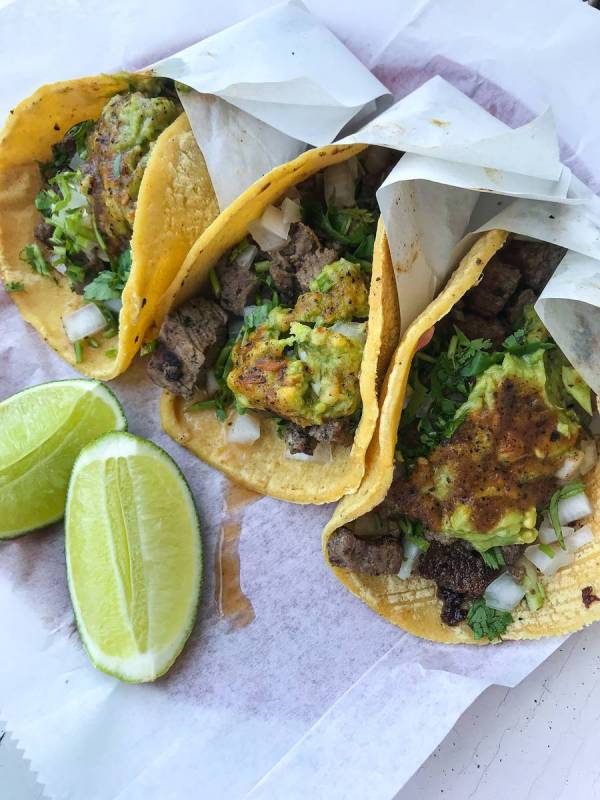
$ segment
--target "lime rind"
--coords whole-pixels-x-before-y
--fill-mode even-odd
[[[37,401],[43,410],[43,397],[47,394],[49,402],[57,397],[56,390],[79,390],[73,394],[72,406],[56,404],[62,417],[50,422],[48,431],[39,438],[26,439],[28,433],[40,431],[43,427],[38,415],[43,411],[32,412],[37,415],[35,424],[26,425],[23,436],[13,437],[18,448],[4,447],[4,463],[0,463],[0,484],[3,473],[8,482],[2,485],[2,498],[0,502],[0,540],[10,540],[44,527],[62,518],[71,464],[59,475],[60,450],[76,435],[72,426],[72,420],[84,446],[90,439],[81,424],[91,410],[93,398],[100,398],[104,406],[112,416],[111,427],[118,430],[126,429],[127,421],[122,407],[113,392],[99,381],[86,379],[71,379],[45,383],[30,387],[0,402],[0,420],[7,427],[12,423],[3,421],[1,416],[13,413],[13,425],[15,421],[15,411],[19,422],[27,421],[27,405],[34,407]],[[42,484],[32,485],[32,503],[28,508],[28,521],[24,525],[21,512],[21,524],[8,526],[10,520],[19,519],[18,505],[28,493],[15,491],[18,484],[31,478],[28,470],[36,473]],[[40,516],[34,520],[32,514],[36,503],[40,504],[43,495],[51,498],[44,508],[34,509]],[[55,410],[50,404],[45,410],[50,413]],[[75,452],[80,449],[77,443],[73,443]],[[4,426],[2,433],[8,435]],[[10,477],[10,471],[17,473]]]
[[[125,432],[110,432],[84,447],[74,465],[68,492],[65,519],[67,578],[77,625],[85,649],[92,664],[100,670],[125,682],[136,683],[152,681],[166,673],[180,654],[194,626],[200,595],[203,570],[203,548],[197,511],[191,490],[180,469],[170,455],[152,442]],[[84,470],[102,462],[109,463],[117,459],[130,459],[141,455],[157,458],[162,466],[175,480],[186,509],[191,528],[192,557],[190,562],[193,568],[192,589],[188,598],[187,609],[177,633],[167,645],[158,649],[140,650],[133,655],[122,656],[107,652],[96,640],[87,624],[80,600],[80,591],[72,556],[74,537],[80,535],[72,529],[71,512],[78,484],[78,478]],[[105,505],[100,513],[107,514]]]

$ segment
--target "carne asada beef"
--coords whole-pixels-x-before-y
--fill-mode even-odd
[[[256,298],[260,282],[251,265],[244,267],[234,263],[230,263],[225,256],[217,264],[215,268],[216,275],[220,285],[220,291],[219,302],[224,309],[242,318],[246,306],[253,304]]]
[[[503,259],[520,268],[523,278],[523,283],[528,287],[539,293],[548,281],[554,271],[566,253],[565,249],[556,245],[545,242],[528,241],[512,238],[503,250]]]
[[[219,305],[202,297],[198,297],[187,302],[168,316],[161,327],[158,339],[158,345],[148,362],[148,375],[154,383],[184,398],[190,398],[205,379],[207,370],[212,366],[226,341],[227,331],[227,315]]]
[[[279,295],[281,302],[284,306],[293,307],[295,300],[295,277],[293,269],[289,261],[277,253],[273,253],[269,270],[273,285]]]
[[[310,282],[320,274],[324,266],[337,260],[339,254],[333,247],[322,247],[318,238],[311,228],[300,222],[291,225],[287,245],[272,255],[272,264],[277,266],[271,268],[271,276],[275,284],[282,279],[282,272],[289,273],[295,273],[296,281],[300,291],[308,291]]]
[[[54,226],[46,222],[42,222],[35,226],[34,231],[34,236],[37,241],[45,245],[48,245],[50,240],[54,233]]]
[[[493,344],[500,346],[509,333],[507,329],[500,319],[490,319],[476,314],[457,311],[452,316],[453,323],[470,339],[487,339],[491,340]]]
[[[517,293],[511,300],[510,304],[506,310],[506,316],[513,330],[519,326],[523,320],[525,307],[529,305],[534,305],[537,299],[537,295],[531,288],[526,288]]]
[[[317,443],[315,438],[309,434],[307,428],[303,428],[293,423],[288,423],[285,428],[284,439],[288,452],[291,454],[303,453],[308,455],[312,455]]]
[[[318,426],[312,426],[307,429],[309,434],[316,440],[320,442],[342,445],[348,447],[352,445],[354,440],[354,431],[350,419],[346,417],[342,418],[329,420]]]
[[[376,576],[397,574],[402,564],[402,545],[399,539],[390,536],[362,539],[351,532],[348,528],[342,527],[333,533],[327,544],[328,555],[332,565],[350,569],[360,573]]]
[[[450,589],[438,586],[437,595],[442,602],[441,619],[446,625],[455,626],[461,622],[466,618],[468,611],[464,606],[465,596]]]
[[[427,552],[421,555],[418,562],[418,573],[423,577],[435,581],[439,587],[453,591],[471,598],[482,596],[488,584],[498,575],[498,571],[487,567],[480,554],[466,544],[455,540],[448,545],[435,540],[431,541]]]
[[[465,305],[471,310],[483,316],[492,318],[500,314],[519,283],[521,276],[519,269],[501,261],[498,257],[494,257],[486,268],[480,283],[469,291],[465,298]]]

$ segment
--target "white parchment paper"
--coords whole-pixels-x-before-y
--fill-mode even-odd
[[[158,75],[175,79],[193,91],[180,92],[180,97],[204,156],[221,210],[243,192],[249,185],[276,166],[292,159],[310,145],[327,145],[355,118],[377,112],[378,100],[390,100],[388,91],[341,42],[298,0],[290,0],[240,22],[153,65],[152,70]]]
[[[323,565],[318,534],[331,509],[294,507],[265,498],[245,509],[241,544],[242,584],[257,613],[253,624],[234,632],[215,613],[213,561],[223,507],[224,479],[177,447],[158,430],[156,389],[146,382],[140,362],[112,385],[126,408],[132,432],[153,438],[174,456],[190,481],[201,512],[207,552],[202,614],[186,649],[170,674],[152,686],[126,686],[92,670],[74,630],[65,581],[61,527],[0,547],[0,713],[46,784],[48,797],[64,800],[173,800],[198,794],[213,798],[391,798],[479,693],[492,682],[514,685],[556,648],[557,639],[484,648],[439,646],[414,639],[381,620],[339,586]],[[440,0],[398,3],[379,0],[366,7],[332,1],[308,4],[400,99],[438,73],[512,127],[527,123],[551,105],[561,138],[561,154],[567,166],[593,188],[600,185],[599,131],[594,123],[600,18],[589,8],[559,0],[542,0],[445,4]],[[17,0],[0,10],[1,106],[4,111],[44,81],[113,69],[143,67],[271,4],[246,0],[202,8],[188,0],[115,2],[101,1]],[[3,397],[28,385],[74,374],[22,321],[7,297],[0,295],[0,390]],[[539,180],[556,181],[544,168]]]

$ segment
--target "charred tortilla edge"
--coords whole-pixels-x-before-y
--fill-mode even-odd
[[[43,86],[14,109],[0,134],[0,276],[4,282],[24,283],[25,291],[10,294],[22,316],[63,359],[80,372],[100,380],[110,380],[125,371],[149,334],[148,327],[159,324],[163,296],[176,276],[189,249],[200,234],[218,214],[218,205],[202,154],[195,141],[185,114],[181,114],[158,138],[153,148],[141,183],[132,235],[132,270],[124,292],[118,338],[105,339],[99,334],[100,349],[86,348],[83,361],[77,365],[72,345],[67,338],[62,325],[62,315],[81,306],[84,299],[70,290],[69,281],[61,277],[55,282],[36,273],[18,257],[22,248],[34,240],[34,228],[41,218],[33,203],[42,183],[36,162],[50,159],[52,145],[61,140],[68,129],[81,120],[97,118],[110,97],[129,88],[127,75],[102,75]],[[112,359],[105,352],[117,349],[117,357]]]

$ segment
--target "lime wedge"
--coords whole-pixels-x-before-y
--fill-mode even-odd
[[[150,442],[129,433],[108,433],[84,448],[75,463],[69,487],[65,517],[67,572],[72,602],[81,637],[92,663],[99,669],[128,682],[149,682],[167,671],[181,651],[192,629],[197,609],[202,573],[202,547],[197,513],[189,487],[174,461],[162,450]]]
[[[46,525],[61,518],[64,512],[68,483],[73,464],[82,447],[108,431],[125,429],[127,425],[123,410],[110,390],[97,381],[80,379],[47,383],[29,388],[0,403],[0,539],[11,538]]]

